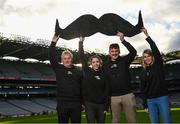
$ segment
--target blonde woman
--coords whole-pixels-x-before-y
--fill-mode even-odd
[[[83,73],[83,80],[82,85],[83,97],[85,108],[86,116],[88,124],[89,123],[96,123],[94,122],[100,123],[104,123],[105,121],[105,112],[108,108],[109,98],[108,96],[109,92],[108,87],[109,89],[108,81],[102,69],[102,60],[99,56],[95,55],[90,57],[87,63],[86,59],[85,61],[83,45],[84,39],[83,37],[80,37],[79,46],[79,53],[81,58]]]
[[[159,112],[162,117],[164,122],[165,123],[169,123],[171,122],[170,111],[170,106],[169,102],[167,85],[164,79],[163,62],[162,56],[161,55],[154,41],[152,40],[147,31],[144,27],[140,30],[145,34],[147,38],[146,39],[149,44],[151,48],[151,50],[149,49],[144,50],[143,55],[143,63],[144,69],[141,74],[141,90],[143,94],[144,103],[144,107],[149,113],[150,119],[152,123],[158,123],[160,122],[159,117]]]

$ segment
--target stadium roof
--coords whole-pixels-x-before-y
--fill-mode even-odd
[[[167,64],[175,64],[173,63],[177,64],[175,63],[180,63],[180,59],[176,59],[172,60],[166,61]]]
[[[49,48],[51,41],[40,40],[40,39],[36,41],[30,41],[26,39],[20,38],[12,39],[10,38],[0,37],[0,58],[6,59],[7,58],[11,58],[15,60],[19,59],[28,60],[33,59],[31,60],[35,61],[35,59],[41,61],[45,61],[49,60]],[[67,49],[68,48],[57,47],[57,59],[60,59],[60,54],[61,54],[63,50]],[[74,63],[79,63],[78,55],[77,51],[73,51],[69,49],[73,53],[74,57]],[[88,57],[91,55],[96,53],[85,53],[86,56],[84,57]],[[99,54],[103,57],[106,55]]]
[[[27,38],[23,37],[19,37],[17,36],[13,38],[8,38],[0,36],[0,57],[2,58],[7,56],[14,57],[25,60],[29,60],[29,58],[35,59],[40,61],[44,61],[49,60],[49,55],[48,53],[49,49],[50,41],[46,40],[38,39],[35,41],[31,41]],[[180,59],[180,51],[172,51],[174,52],[170,52],[165,55],[163,53],[163,57],[166,62],[170,60]],[[74,63],[79,63],[79,59],[77,51],[73,51],[71,50],[74,56]],[[60,55],[65,48],[59,47],[57,47],[57,59],[60,59]],[[141,63],[141,57],[136,57],[136,58],[133,62],[134,64],[138,64]],[[97,53],[91,52],[93,53],[86,53],[86,56],[87,58],[92,55]],[[107,59],[106,55],[100,54],[99,55],[103,58],[101,59],[105,60]]]
[[[1,57],[8,56],[16,57],[22,59],[32,58],[37,59],[41,61],[44,61],[48,59],[49,58],[48,55],[48,50],[47,45],[42,45],[31,42],[23,41],[12,40],[5,38],[1,38],[0,41],[0,55]]]

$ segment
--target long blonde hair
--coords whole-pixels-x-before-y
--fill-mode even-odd
[[[146,69],[147,65],[144,61],[144,54],[147,54],[151,56],[152,58],[152,60],[153,64],[155,60],[153,55],[152,50],[148,49],[147,49],[143,51],[142,58],[142,64],[144,69],[145,67]]]

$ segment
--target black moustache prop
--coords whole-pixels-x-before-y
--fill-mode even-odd
[[[60,35],[61,38],[68,40],[76,38],[81,36],[86,37],[90,36],[98,32],[109,36],[113,36],[117,34],[118,31],[123,33],[125,35],[123,36],[131,37],[140,33],[141,32],[140,30],[143,26],[143,22],[142,18],[141,11],[139,11],[138,23],[135,26],[130,23],[118,15],[113,13],[110,13],[102,15],[99,19],[92,15],[86,14],[87,15],[83,15],[78,18],[70,24],[64,29],[62,29],[60,28],[58,20],[56,20],[55,31],[55,36]]]

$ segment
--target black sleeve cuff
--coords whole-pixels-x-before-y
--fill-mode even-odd
[[[123,40],[122,43],[125,44],[128,42],[125,40]]]
[[[150,43],[154,43],[154,42],[149,35],[146,39],[147,42]]]
[[[54,46],[56,45],[56,42],[51,41],[51,45]]]
[[[151,38],[149,35],[146,39],[147,41],[152,39]]]

